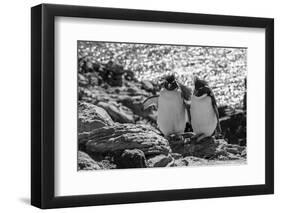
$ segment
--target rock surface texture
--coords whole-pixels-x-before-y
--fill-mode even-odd
[[[104,127],[94,130],[89,134],[85,137],[78,140],[87,141],[86,146],[87,152],[110,153],[114,153],[128,149],[138,149],[142,151],[145,155],[168,154],[171,150],[168,141],[163,137],[159,135],[149,127],[144,125],[126,124],[117,124],[114,126],[108,126]]]
[[[146,168],[147,166],[146,159],[144,154],[143,151],[142,151],[138,149],[125,149],[120,156],[116,156],[115,159],[116,165],[117,163],[118,168]]]
[[[97,106],[89,103],[84,102],[80,102],[78,106],[78,132],[86,132],[101,128],[101,127],[109,125],[113,125],[114,123],[113,121],[106,111],[100,107]]]

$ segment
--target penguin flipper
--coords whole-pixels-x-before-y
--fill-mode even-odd
[[[178,83],[179,86],[181,91],[182,97],[183,99],[188,101],[188,99],[189,101],[192,95],[192,90],[186,86],[180,83]]]
[[[179,87],[181,91],[181,93],[185,107],[186,107],[188,118],[188,122],[191,123],[190,105],[190,101],[192,94],[192,90],[188,87],[180,83],[178,83]]]
[[[143,109],[145,110],[152,106],[154,106],[158,107],[158,100],[159,96],[154,96],[147,98],[143,103]]]
[[[190,106],[190,101],[187,101],[183,100],[185,108],[186,108],[188,118],[188,122],[191,123],[191,119]]]
[[[216,130],[219,135],[221,132],[222,132],[219,119],[219,115],[218,108],[217,106],[215,97],[212,91],[211,90],[210,96],[212,101],[212,105],[217,119],[217,125]]]

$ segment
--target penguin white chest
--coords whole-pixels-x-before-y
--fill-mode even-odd
[[[162,90],[159,97],[158,102],[158,112],[157,123],[159,128],[165,136],[172,134],[180,134],[184,132],[187,120],[187,114],[186,110],[180,91],[177,90],[175,91]]]
[[[204,95],[200,97],[192,96],[191,101],[190,113],[191,115],[191,123],[193,130],[196,134],[200,134],[203,133],[207,136],[211,136],[215,130],[217,125],[217,118],[215,112],[213,108],[212,101],[210,97],[206,95]]]

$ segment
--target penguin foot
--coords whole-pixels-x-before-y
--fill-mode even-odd
[[[196,134],[193,132],[186,132],[182,134],[181,134],[183,138],[191,138],[195,136]]]
[[[166,139],[169,140],[176,141],[183,140],[183,136],[179,134],[173,134],[166,136]]]

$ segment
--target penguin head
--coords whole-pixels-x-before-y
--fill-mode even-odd
[[[200,97],[206,94],[208,96],[212,96],[213,94],[211,90],[208,86],[205,86],[200,88],[196,91],[195,91],[194,95],[198,97]]]
[[[199,79],[197,76],[194,79],[194,95],[198,97],[199,97],[205,94],[210,95],[211,91],[212,90],[208,87],[208,83],[204,80]]]
[[[175,77],[173,74],[171,75],[166,76],[164,81],[163,84],[164,88],[170,91],[174,90],[178,88],[178,85]]]

